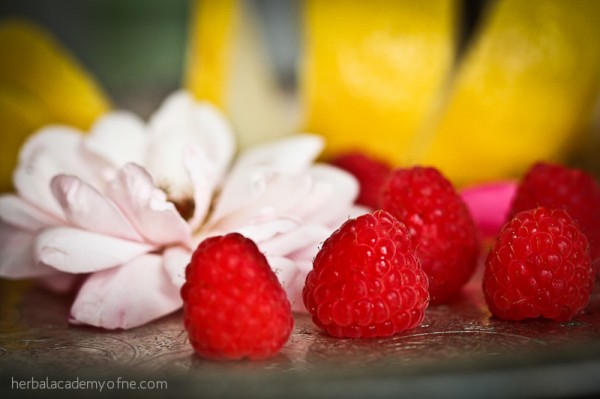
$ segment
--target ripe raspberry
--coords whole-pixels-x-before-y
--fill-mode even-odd
[[[565,167],[561,165],[541,163],[537,163],[531,167],[520,182],[516,195],[513,201],[510,216],[514,216],[518,212],[541,206],[549,208],[558,208],[566,210],[571,217],[579,224],[581,229],[590,242],[590,252],[593,261],[600,258],[600,204],[600,187],[593,176],[579,169]]]
[[[594,280],[587,240],[576,224],[564,210],[543,208],[541,207],[519,213],[502,228],[487,258],[483,281],[483,287],[485,298],[492,313],[501,319],[514,320],[542,317],[558,321],[567,321],[584,308],[588,302],[593,286]]]
[[[471,278],[478,262],[479,244],[477,228],[465,204],[448,180],[436,169],[429,167],[415,167],[410,169],[396,169],[390,176],[382,190],[381,203],[383,209],[389,212],[400,221],[406,224],[416,246],[416,253],[426,274],[429,278],[429,290],[432,304],[438,304],[450,301]]]
[[[359,181],[360,189],[356,203],[375,209],[379,209],[379,197],[381,189],[391,170],[391,168],[388,164],[359,152],[352,152],[335,157],[330,163],[352,174]]]
[[[393,335],[398,332],[414,328],[422,322],[429,301],[427,277],[417,262],[407,228],[387,212],[377,211],[347,221],[325,241],[314,261],[313,269],[308,273],[303,293],[303,300],[316,325],[336,337],[364,338]]]
[[[186,270],[186,281],[181,290],[181,294],[184,302],[184,322],[191,344],[199,355],[213,360],[232,360],[247,357],[253,359],[265,358],[276,354],[287,341],[292,331],[293,321],[290,305],[284,291],[264,256],[253,242],[239,234],[233,233],[228,235],[206,239],[198,246]]]

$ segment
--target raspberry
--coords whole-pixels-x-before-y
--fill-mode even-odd
[[[366,338],[380,336],[389,336],[401,331],[414,328],[422,322],[429,301],[427,277],[417,262],[407,228],[387,212],[378,211],[347,221],[324,242],[314,261],[313,269],[308,273],[303,291],[303,300],[316,325],[335,337]]]
[[[568,321],[586,306],[593,287],[594,279],[587,239],[576,224],[564,210],[541,207],[519,213],[502,228],[493,247],[488,255],[483,280],[483,289],[486,301],[492,313],[499,318],[509,320],[518,320],[541,317],[558,321]]]
[[[290,304],[284,291],[264,256],[254,242],[235,232],[227,235],[205,239],[196,249],[186,270],[186,281],[181,290],[181,294],[184,302],[184,324],[193,347],[200,356],[215,360],[231,360],[244,358],[257,359],[265,358],[275,355],[287,341],[292,331],[293,321]]]
[[[516,195],[513,201],[510,216],[514,216],[518,212],[542,206],[549,208],[558,208],[566,210],[573,219],[579,224],[581,229],[590,242],[590,252],[593,261],[600,258],[600,202],[600,187],[593,176],[579,169],[567,167],[555,164],[537,163],[530,168],[519,184]]]
[[[474,273],[478,261],[479,247],[478,231],[466,205],[457,193],[450,182],[436,169],[429,167],[415,167],[410,169],[396,169],[390,176],[382,190],[381,203],[383,209],[389,212],[400,221],[406,224],[416,246],[416,253],[429,280],[429,291],[432,304],[444,303],[453,299]]]
[[[379,197],[381,189],[391,170],[389,165],[377,159],[368,156],[359,152],[352,152],[338,156],[331,161],[332,164],[352,174],[359,182],[360,189],[356,203],[367,206],[373,209],[379,208]]]

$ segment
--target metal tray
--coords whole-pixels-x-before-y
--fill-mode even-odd
[[[357,340],[332,338],[319,331],[307,315],[297,315],[293,335],[277,357],[264,361],[212,362],[195,356],[182,326],[182,316],[179,312],[140,328],[126,331],[109,331],[88,327],[70,326],[66,320],[72,298],[56,296],[29,285],[1,282],[0,341],[0,390],[2,397],[43,393],[16,389],[13,381],[32,379],[97,379],[166,380],[169,388],[161,390],[112,389],[110,396],[145,397],[171,395],[195,397],[351,398],[376,397],[511,397],[567,397],[600,395],[600,290],[596,290],[586,310],[572,321],[564,323],[541,320],[508,322],[492,318],[485,304],[478,281],[474,281],[465,288],[462,296],[451,304],[429,307],[423,324],[414,330],[383,339]],[[107,392],[89,391],[45,391],[61,397],[77,394],[106,397]]]

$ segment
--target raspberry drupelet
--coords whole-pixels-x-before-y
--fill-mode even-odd
[[[518,320],[541,317],[558,321],[570,320],[586,306],[593,288],[594,278],[587,239],[578,226],[564,210],[539,207],[518,213],[501,230],[487,258],[483,279],[483,289],[486,301],[491,312],[499,318],[507,320]]]
[[[361,338],[390,336],[398,332],[414,328],[422,322],[429,301],[427,277],[419,265],[407,228],[387,212],[376,211],[347,221],[324,242],[314,261],[313,269],[308,273],[303,293],[304,304],[311,315],[315,324],[332,335],[338,337]]]

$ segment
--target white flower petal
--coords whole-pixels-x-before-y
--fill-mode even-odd
[[[161,256],[148,254],[139,257],[120,267],[92,274],[82,286],[71,309],[70,321],[77,324],[86,324],[108,329],[127,329],[136,327],[173,312],[181,307],[182,303],[178,287],[172,284],[162,265]]]
[[[163,254],[163,265],[173,285],[179,288],[182,286],[185,281],[185,270],[191,259],[192,253],[190,250],[182,247],[170,247],[165,250]]]
[[[64,220],[64,216],[61,208],[51,191],[50,184],[53,177],[63,172],[62,169],[58,166],[55,160],[43,153],[38,153],[36,156],[30,157],[27,162],[21,163],[14,172],[13,179],[16,189],[20,197],[31,204],[58,219]]]
[[[128,164],[119,170],[116,178],[107,186],[107,195],[120,209],[140,234],[151,242],[163,245],[181,243],[187,246],[191,245],[191,234],[189,225],[183,220],[172,203],[167,200],[164,192],[155,188],[151,176],[142,168],[134,164]]]
[[[321,164],[317,164],[312,167],[309,174],[318,182],[322,185],[326,184],[330,187],[327,201],[323,202],[323,206],[318,209],[313,209],[309,212],[305,210],[298,210],[298,212],[306,216],[306,222],[319,224],[334,228],[337,228],[342,221],[347,220],[351,213],[351,210],[358,194],[359,188],[357,180],[352,176],[346,172],[338,168],[332,166]],[[321,198],[325,193],[318,193]],[[314,208],[314,204],[306,202]]]
[[[34,247],[35,235],[31,233],[9,225],[0,222],[0,277],[12,279],[32,278],[52,275],[58,273],[55,269],[39,264],[34,261]]]
[[[320,137],[309,135],[298,135],[254,147],[241,154],[227,178],[222,188],[219,200],[211,217],[212,223],[241,210],[245,215],[255,212],[256,207],[273,206],[282,211],[289,209],[296,203],[303,201],[312,184],[311,177],[305,174],[314,159],[322,148],[323,142]]]
[[[121,265],[143,254],[156,249],[151,245],[121,239],[70,227],[59,227],[46,230],[38,235],[35,245],[35,259],[47,265],[62,271],[72,273],[89,273]]]
[[[295,208],[299,207],[310,193],[313,183],[311,177],[305,174],[297,175],[289,175],[278,173],[258,172],[253,176],[248,176],[247,180],[234,187],[228,184],[221,194],[208,224],[210,226],[217,224],[222,227],[227,226],[250,224],[258,220],[283,216],[290,218],[296,215]]]
[[[133,241],[142,241],[142,237],[136,231],[117,207],[107,198],[91,186],[74,176],[58,175],[51,182],[52,191],[60,204],[68,221],[80,228],[102,234]]]
[[[140,118],[133,114],[128,112],[119,111],[107,114],[96,121],[92,127],[90,134],[84,138],[83,146],[89,151],[100,156],[112,164],[115,168],[119,168],[129,162],[135,163],[144,166],[147,149],[147,141],[148,139],[145,124]]]
[[[300,271],[294,262],[283,257],[274,257],[267,256],[267,260],[271,268],[276,275],[284,290],[293,309],[300,307],[296,304],[299,300],[302,304],[302,287],[299,291],[297,282]]]
[[[288,232],[298,226],[297,222],[287,219],[279,218],[277,219],[269,220],[265,222],[251,224],[230,229],[223,231],[223,235],[226,232],[236,232],[243,235],[258,244],[271,238],[279,234]]]
[[[283,234],[279,234],[268,240],[260,244],[260,249],[268,256],[287,256],[297,251],[302,250],[307,247],[312,248],[313,256],[318,252],[319,244],[323,242],[331,233],[331,229],[317,225],[302,225],[297,228]]]
[[[51,225],[61,224],[61,220],[57,219],[24,201],[17,196],[10,194],[0,195],[0,221],[20,228],[28,231],[33,232]]]
[[[204,152],[200,150],[197,146],[190,146],[185,153],[185,164],[193,186],[194,210],[192,217],[188,222],[192,230],[196,230],[205,219],[212,202],[214,192],[220,178],[214,164],[209,161]]]
[[[189,93],[181,91],[169,97],[150,121],[150,143],[148,155],[148,169],[157,181],[158,185],[168,187],[170,196],[177,198],[188,196],[192,197],[192,184],[186,170],[184,159],[184,150],[191,145],[195,145],[202,150],[209,161],[214,164],[217,175],[220,177],[227,167],[234,153],[234,141],[232,131],[226,120],[218,110],[209,104],[196,102]]]
[[[27,140],[21,149],[19,155],[19,164],[28,165],[41,154],[52,160],[53,168],[56,172],[54,174],[60,173],[74,175],[79,177],[96,187],[101,187],[102,183],[95,171],[94,166],[83,150],[83,140],[85,136],[78,130],[69,126],[55,125],[45,127],[38,131]],[[50,179],[47,179],[45,183],[48,184]]]
[[[272,170],[292,174],[297,174],[306,171],[322,150],[324,146],[324,141],[320,136],[308,134],[299,134],[252,147],[241,154],[235,163],[232,173],[234,174],[259,167],[266,167]]]

